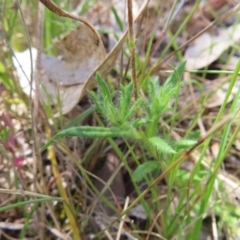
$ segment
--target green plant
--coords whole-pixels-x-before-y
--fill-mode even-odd
[[[187,230],[184,234],[187,239],[192,239],[193,236],[199,235],[199,230],[202,223],[202,216],[206,210],[206,204],[212,192],[214,191],[210,183],[214,182],[216,178],[216,173],[220,165],[218,163],[215,167],[214,173],[204,170],[201,164],[205,149],[209,140],[204,141],[220,129],[228,120],[224,122],[220,122],[203,138],[197,139],[198,134],[191,133],[188,138],[176,141],[171,140],[168,136],[161,136],[162,132],[159,123],[159,119],[163,117],[165,113],[172,109],[172,100],[177,98],[181,84],[179,83],[179,79],[184,69],[184,63],[182,63],[167,80],[161,87],[157,79],[148,79],[147,88],[148,100],[145,100],[140,94],[133,104],[132,101],[133,87],[132,83],[122,86],[117,94],[112,94],[106,82],[97,73],[97,81],[99,88],[96,93],[91,90],[90,95],[97,111],[105,122],[106,127],[94,126],[69,127],[57,133],[53,139],[43,146],[42,150],[46,149],[52,143],[62,137],[67,136],[75,136],[87,138],[123,138],[143,144],[142,150],[147,152],[153,160],[137,161],[138,166],[131,176],[134,181],[146,180],[148,184],[148,189],[139,196],[129,208],[133,207],[158,181],[164,177],[167,181],[168,185],[168,203],[171,203],[171,189],[176,186],[181,189],[186,189],[182,192],[175,215],[168,208],[164,214],[164,236],[170,238],[176,234],[180,234],[181,229]],[[179,171],[179,164],[196,148],[203,143],[204,147],[193,171],[187,175]],[[151,184],[149,172],[159,171],[159,169],[165,172]],[[192,231],[189,230],[191,226],[192,218],[190,214],[192,209],[198,216],[196,220],[197,224]],[[202,180],[207,181],[206,189],[211,189],[207,191],[202,191]],[[232,113],[236,112],[236,100],[232,108]],[[238,67],[233,78],[233,84],[238,72]],[[227,127],[223,136],[228,136]],[[188,186],[193,186],[193,190],[188,190]],[[189,151],[185,152],[190,146],[194,146]],[[179,221],[183,221],[179,227]],[[229,144],[232,144],[233,138]],[[186,213],[185,217],[182,216]]]
[[[65,128],[65,129],[57,133],[53,139],[43,146],[42,150],[46,149],[51,144],[58,139],[65,136],[74,136],[88,138],[118,137],[142,141],[153,151],[157,150],[161,153],[170,154],[176,153],[172,146],[178,147],[186,145],[188,146],[194,143],[190,141],[173,142],[169,145],[169,141],[158,137],[159,131],[159,118],[165,113],[171,109],[171,100],[176,97],[180,88],[179,80],[180,76],[184,70],[184,64],[183,62],[167,80],[163,86],[160,86],[158,79],[148,79],[148,93],[149,99],[145,100],[140,96],[132,104],[133,84],[131,83],[125,86],[121,86],[120,93],[116,95],[117,100],[115,104],[114,97],[106,83],[98,73],[96,77],[99,88],[97,93],[90,91],[90,95],[98,113],[102,116],[108,127],[85,126]]]
[[[180,65],[166,81],[163,85],[159,85],[160,79],[153,74],[162,75],[159,69],[168,69],[169,58],[175,55],[172,62],[182,62],[184,58],[184,52],[180,50],[186,45],[179,46],[181,36],[198,7],[200,1],[196,1],[177,29],[171,27],[175,17],[178,1],[175,0],[159,36],[153,31],[142,38],[141,32],[149,24],[144,20],[136,40],[134,36],[128,42],[129,49],[124,49],[124,55],[128,60],[131,55],[132,74],[127,69],[115,69],[117,73],[125,72],[125,76],[121,79],[124,84],[116,91],[97,73],[98,90],[89,94],[92,98],[93,106],[73,120],[65,116],[55,119],[51,106],[43,106],[47,117],[45,124],[51,124],[51,129],[45,128],[48,139],[52,137],[51,131],[58,134],[41,149],[45,149],[51,144],[56,143],[56,149],[50,146],[47,150],[51,158],[52,178],[51,186],[56,187],[56,192],[61,198],[51,198],[50,185],[44,186],[45,176],[32,180],[36,186],[33,191],[28,183],[23,182],[28,191],[16,190],[20,185],[18,171],[14,171],[15,184],[1,192],[8,194],[18,194],[17,200],[8,203],[0,208],[0,212],[16,207],[23,215],[26,221],[18,239],[28,238],[28,228],[34,212],[41,213],[38,217],[43,225],[67,234],[69,229],[85,234],[89,225],[89,220],[94,210],[94,203],[89,206],[84,194],[79,197],[85,189],[98,199],[100,199],[116,213],[117,217],[94,236],[102,239],[104,230],[111,227],[114,223],[119,224],[120,218],[137,204],[143,205],[146,215],[146,225],[141,234],[139,224],[132,224],[128,231],[138,239],[149,239],[150,234],[159,234],[159,239],[197,239],[201,232],[205,216],[218,216],[217,227],[218,234],[226,227],[233,232],[238,229],[239,207],[228,201],[228,192],[223,180],[219,178],[219,171],[237,136],[240,126],[236,116],[239,106],[238,100],[240,93],[236,94],[233,103],[227,101],[239,74],[239,64],[234,72],[223,69],[200,70],[188,69],[191,76],[186,78],[184,82],[199,90],[200,99],[196,99],[196,108],[194,114],[187,112],[193,105],[190,100],[180,109],[182,98],[177,97],[182,86],[181,76],[184,70],[184,62]],[[28,115],[18,115],[18,110],[13,112],[12,101],[24,101],[29,111],[31,101],[26,101],[9,65],[13,51],[26,49],[31,44],[26,41],[27,29],[23,31],[21,22],[19,18],[20,12],[11,8],[12,2],[4,0],[0,7],[2,21],[0,34],[7,44],[10,52],[2,54],[0,61],[0,79],[9,94],[1,99],[14,119],[33,121]],[[213,115],[208,114],[204,104],[207,98],[204,84],[199,81],[199,77],[205,78],[208,74],[217,74],[219,79],[229,74],[233,76],[226,96],[220,110],[214,108]],[[137,197],[133,198],[126,210],[121,211],[104,194],[104,190],[108,189],[117,173],[123,169],[130,177]],[[93,159],[105,158],[105,147],[112,149],[121,162],[100,193],[92,180],[94,175],[88,166],[94,164]],[[54,54],[56,49],[52,48],[52,40],[61,33],[65,33],[78,23],[71,20],[59,18],[49,10],[45,10],[43,37],[43,49],[49,53]],[[24,11],[23,18],[30,22],[29,35],[33,41],[36,37],[35,32],[30,29],[36,29],[37,5],[35,1],[18,1]],[[75,183],[79,189],[78,194],[73,193],[67,188],[67,196],[60,185],[66,170],[72,166],[77,167],[76,173],[81,181],[80,185],[76,179]],[[93,139],[83,151],[81,157],[72,151],[65,136],[74,136]],[[97,1],[81,1],[81,10],[74,9],[71,1],[53,0],[58,5],[70,12],[77,10],[78,13],[91,12]],[[19,129],[7,129],[5,124],[0,133],[2,139],[0,149],[2,156],[9,154],[7,139]],[[118,8],[113,5],[112,12],[121,32],[125,27],[125,23]],[[219,142],[219,154],[213,159],[207,158],[211,140]],[[228,50],[217,63],[224,64],[231,59],[231,55],[238,54],[239,47],[234,45],[230,55]],[[79,126],[92,111],[97,122],[95,126]],[[132,77],[135,71],[138,79],[137,84],[126,84],[127,80]],[[43,226],[39,233],[33,233],[45,239],[50,239]],[[182,169],[181,163],[190,158],[190,169]],[[121,37],[102,27],[101,32],[113,34],[117,40]],[[206,135],[198,128],[201,120],[207,131]],[[165,15],[165,10],[158,8],[158,19]],[[222,22],[222,16],[206,29]],[[55,150],[61,155],[67,156],[67,161],[55,154]],[[39,141],[34,135],[26,141]],[[51,212],[51,218],[44,219],[47,212]],[[29,212],[25,205],[34,205]],[[36,171],[46,171],[39,165]],[[166,188],[163,194],[159,190],[162,186]],[[134,95],[134,88],[138,90],[138,96]],[[25,11],[30,7],[32,15]],[[213,125],[206,125],[207,121],[212,121]],[[144,190],[140,186],[143,182],[146,187]],[[34,192],[44,193],[37,197]],[[24,164],[22,171],[28,170]],[[57,207],[52,201],[58,201]],[[41,211],[47,206],[48,211]],[[137,69],[132,67],[134,61]],[[119,137],[122,141],[114,141]],[[165,196],[165,202],[160,198]],[[83,206],[87,206],[86,213]],[[44,160],[46,153],[42,154]],[[41,163],[45,161],[35,161]],[[164,183],[160,182],[164,178]]]

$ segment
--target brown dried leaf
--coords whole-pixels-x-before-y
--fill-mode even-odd
[[[222,87],[217,89],[212,95],[205,103],[205,107],[210,108],[218,107],[222,105],[226,97],[228,89],[230,85],[230,83],[228,82],[224,84],[223,85]],[[238,80],[237,79],[235,86],[234,86],[230,95],[227,102],[228,103],[232,101],[237,93],[238,89],[240,86],[240,81]],[[213,91],[216,89],[212,89]]]
[[[57,58],[53,56],[47,56],[43,55],[41,63],[42,64],[41,81],[43,86],[41,93],[41,100],[48,103],[48,97],[46,96],[45,89],[50,96],[53,104],[56,104],[58,97],[60,97],[61,103],[62,113],[65,114],[72,110],[78,102],[83,88],[83,83],[89,78],[96,67],[104,60],[106,53],[104,47],[100,38],[97,33],[83,23],[62,39],[55,44],[61,52],[61,58]],[[59,112],[55,115],[58,116]]]
[[[238,40],[240,39],[240,24],[236,25],[234,25],[228,28],[220,30],[218,35],[210,35],[212,34],[206,32],[200,36],[194,41],[192,45],[188,47],[185,53],[185,59],[187,60],[186,67],[189,69],[199,69],[203,68],[207,66],[219,58],[219,56],[233,44]]]
[[[69,86],[76,84],[83,83],[89,78],[89,76],[100,63],[102,62],[106,55],[105,49],[101,40],[98,34],[86,25],[80,25],[66,36],[55,44],[61,53],[62,65],[63,66],[59,65],[59,67],[64,67],[66,72],[64,75],[56,73],[56,78],[60,85]],[[44,66],[47,68],[47,65]],[[68,75],[71,73],[71,76]]]
[[[62,39],[55,44],[61,52],[60,59],[53,56],[47,56],[41,53],[41,67],[40,71],[41,81],[41,85],[40,100],[48,104],[56,104],[60,98],[61,106],[61,110],[62,114],[66,114],[72,110],[87,92],[90,89],[96,84],[95,79],[96,72],[99,71],[102,76],[106,76],[112,68],[122,48],[128,33],[128,28],[125,32],[117,44],[109,54],[105,58],[105,50],[102,42],[97,32],[91,24],[80,19],[86,24],[82,24]],[[58,15],[69,17],[80,21],[79,18],[62,10],[54,5],[58,9],[56,11]],[[145,10],[149,0],[145,0],[134,21],[136,22]],[[20,85],[26,85],[26,80],[25,76],[22,72],[21,68],[17,67],[17,71],[20,76]],[[28,66],[25,66],[27,74],[30,76],[30,61]],[[49,4],[52,6],[52,1],[41,1]],[[29,81],[26,93],[30,93]],[[59,111],[54,116],[60,116]],[[18,65],[15,60],[15,66],[19,66]],[[36,51],[34,48],[33,50],[34,54]],[[35,65],[35,59],[33,64]]]
[[[99,36],[96,31],[84,24],[83,23],[59,41],[55,43],[61,53],[60,57],[48,56],[42,53],[41,56],[40,80],[41,78],[40,97],[41,102],[49,104],[56,104],[60,98],[61,104],[61,110],[63,114],[67,113],[77,104],[83,88],[83,84],[91,75],[94,70],[104,59],[106,55],[105,49]],[[30,67],[29,52],[28,50],[23,53],[15,53],[24,70],[24,71],[30,80]],[[13,60],[19,77],[20,83],[26,94],[30,95],[30,85],[15,58]],[[33,56],[33,65],[35,66],[37,55],[37,49],[31,49]],[[58,117],[59,113],[56,114]]]
[[[117,44],[107,56],[104,60],[102,58],[96,60],[100,60],[98,66],[94,66],[95,70],[90,66],[84,65],[87,68],[91,68],[92,72],[89,76],[85,78],[84,84],[75,84],[78,83],[74,80],[71,81],[73,85],[64,83],[66,84],[61,83],[62,86],[58,89],[62,100],[62,113],[65,114],[71,111],[77,104],[87,92],[90,89],[96,84],[95,77],[97,70],[102,76],[106,76],[111,70],[122,48],[128,34],[128,29],[127,29]],[[64,53],[63,55],[68,62],[71,55],[74,59],[82,59],[80,55],[73,56],[74,52],[73,53],[66,50],[66,47],[63,48]],[[136,22],[142,14],[146,8],[149,1],[145,0],[142,6],[134,20]],[[88,56],[89,59],[88,64],[92,62],[96,56],[95,54],[92,58]],[[80,46],[78,42],[74,41],[74,46],[78,49],[79,45]],[[64,41],[57,45],[64,46]],[[92,43],[97,45],[97,39]],[[102,57],[100,49],[98,54]],[[102,42],[99,42],[102,47]],[[56,114],[57,117],[60,114]]]
[[[80,100],[84,96],[87,90],[88,89],[89,89],[91,85],[95,84],[95,78],[96,72],[99,72],[102,76],[106,76],[109,73],[113,66],[119,54],[122,49],[124,43],[128,34],[128,30],[127,28],[123,35],[119,41],[109,54],[107,56],[103,62],[98,66],[92,74],[90,78],[88,79],[84,85],[84,88],[82,94],[81,93]],[[134,23],[136,23],[139,18],[141,17],[145,10],[149,2],[149,0],[145,0],[139,11],[137,15],[134,19]]]

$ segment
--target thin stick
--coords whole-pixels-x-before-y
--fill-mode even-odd
[[[228,12],[223,15],[218,19],[217,19],[211,23],[211,24],[206,27],[201,31],[191,38],[176,50],[172,53],[170,54],[165,58],[158,64],[151,69],[151,73],[153,74],[158,72],[163,66],[161,65],[168,63],[168,59],[169,61],[175,54],[197,38],[208,30],[226,20],[227,19],[240,11],[240,4],[237,4],[235,7]]]
[[[35,162],[33,171],[34,171],[33,175],[37,175],[37,170],[39,170],[41,178],[40,183],[41,181],[40,186],[45,187],[42,166],[42,157],[40,151],[40,144],[39,146],[40,141],[40,137],[37,130],[37,126],[39,122],[39,113],[40,85],[40,76],[41,62],[42,44],[43,30],[44,12],[44,8],[43,4],[40,3],[42,2],[38,2],[38,13],[37,34],[37,53],[36,66],[34,79],[35,89],[35,93],[33,103],[32,116],[32,120],[33,130],[35,138],[33,139],[35,147],[34,151],[35,153]],[[40,218],[41,222],[45,222],[46,218],[44,211],[46,205],[42,204],[38,210],[39,220]],[[39,225],[39,231],[40,239],[45,239],[45,227],[41,225]]]
[[[37,169],[38,163],[41,163],[41,155],[39,151],[40,147],[39,149],[37,142],[37,122],[34,121],[38,119],[37,116],[38,114],[36,113],[34,100],[33,102],[32,100],[31,107],[31,121],[33,142],[33,155],[34,159],[33,168],[34,175],[38,174],[37,173]],[[34,82],[33,73],[34,75],[33,63],[34,59],[33,58],[31,50],[31,42],[29,34],[25,20],[23,14],[19,0],[17,0],[18,9],[19,9],[21,15],[22,21],[27,38],[27,40],[29,48],[31,64],[30,84],[30,99],[32,99],[33,86]],[[44,218],[43,214],[39,213],[41,214],[37,214],[37,221],[40,222],[44,220],[43,218]],[[44,229],[40,228],[40,239],[44,239]],[[33,183],[34,184],[35,192],[37,192],[37,180],[35,179]],[[41,39],[39,39],[40,44],[41,43]]]
[[[176,3],[178,2],[175,0],[171,9],[165,25],[157,40],[153,46],[150,53],[150,57],[152,57],[155,53],[157,49],[160,45],[162,41],[163,37],[166,33],[171,24],[172,24],[173,20],[176,16],[179,11],[183,6],[185,1],[183,0],[180,1],[180,3]]]
[[[156,216],[153,221],[153,222],[150,227],[149,229],[145,240],[149,240],[150,236],[157,221],[161,214],[162,214],[163,210],[161,210]]]
[[[128,15],[129,33],[129,45],[131,56],[132,75],[132,79],[134,86],[134,95],[136,101],[138,97],[137,74],[136,76],[136,73],[135,55],[135,44],[134,35],[133,22],[132,5],[132,0],[128,0]]]
[[[122,217],[122,218],[120,222],[118,231],[117,235],[116,240],[120,240],[121,234],[122,234],[122,230],[124,222],[124,220],[126,215],[125,213]],[[124,205],[124,210],[123,208],[124,212],[127,208],[129,203],[130,198],[129,200],[129,197],[127,197]]]

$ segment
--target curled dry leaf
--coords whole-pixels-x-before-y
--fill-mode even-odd
[[[106,54],[102,41],[98,34],[86,25],[80,25],[69,34],[59,41],[55,43],[57,47],[61,52],[61,59],[62,67],[60,64],[59,66],[64,68],[61,74],[55,72],[56,75],[52,76],[57,79],[61,86],[70,86],[75,84],[84,83],[89,76],[89,75],[102,61],[105,58]],[[47,64],[43,67],[47,68]],[[50,73],[50,66],[49,71]]]
[[[128,28],[127,28],[124,33],[123,35],[115,46],[111,51],[105,58],[96,68],[92,73],[90,77],[87,79],[82,87],[82,91],[79,94],[79,98],[74,99],[72,100],[76,102],[72,104],[72,108],[69,111],[79,102],[89,89],[91,89],[96,83],[95,78],[96,72],[99,72],[103,77],[107,75],[110,72],[114,65],[118,56],[122,49],[126,39],[128,35]],[[145,10],[148,4],[149,0],[145,0],[142,5],[138,12],[137,16],[134,19],[134,24],[140,18]]]
[[[185,66],[189,69],[199,69],[203,68],[207,66],[219,58],[219,56],[233,44],[240,39],[240,24],[238,24],[225,29],[220,29],[218,35],[211,35],[211,34],[207,32],[201,35],[194,41],[192,45],[188,47],[185,53],[185,58],[187,62]]]
[[[84,94],[88,88],[89,89],[92,84],[92,80],[93,81],[95,82],[95,78],[96,72],[98,72],[103,76],[104,76],[109,73],[113,66],[122,48],[127,36],[128,36],[128,28],[127,28],[124,33],[123,35],[115,46],[107,56],[104,60],[95,70],[92,74],[90,78],[86,81],[84,85],[83,92]],[[137,16],[134,18],[134,22],[135,24],[140,17],[141,17],[145,10],[149,2],[149,0],[145,0],[142,5],[138,12]],[[83,94],[80,97],[80,99],[85,95]]]
[[[40,100],[45,103],[56,104],[60,98],[63,115],[67,113],[77,104],[83,88],[83,83],[89,78],[96,67],[105,59],[106,53],[102,42],[97,32],[90,28],[86,24],[82,24],[67,35],[57,42],[55,44],[61,54],[59,57],[52,56],[48,56],[42,53],[40,63],[41,67],[40,72],[40,78],[41,82],[40,91]],[[19,77],[20,84],[27,95],[30,95],[30,82],[31,64],[29,56],[29,49],[22,53],[15,53],[16,57],[13,60],[15,66]],[[37,50],[32,47],[33,65],[33,69],[35,66],[37,55]],[[21,66],[17,63],[20,62]],[[35,89],[34,84],[33,87]]]
[[[57,48],[60,50],[61,54],[60,58],[55,58],[57,57],[43,55],[41,63],[42,67],[41,76],[41,80],[43,87],[41,93],[41,99],[48,103],[48,99],[45,89],[50,96],[54,104],[56,104],[59,97],[61,101],[62,113],[65,114],[72,110],[76,105],[79,102],[83,87],[84,82],[89,78],[96,67],[104,60],[106,53],[102,42],[98,34],[86,25],[82,24],[62,39],[56,43]]]
[[[89,24],[81,24],[81,25],[57,42],[56,47],[61,51],[60,57],[48,56],[42,53],[41,56],[41,64],[40,75],[41,85],[40,100],[45,103],[53,105],[57,104],[60,99],[61,107],[61,113],[65,114],[69,112],[73,109],[86,93],[90,89],[95,85],[95,77],[97,70],[103,76],[109,73],[113,66],[122,48],[128,33],[128,28],[124,33],[120,40],[107,56],[101,39],[95,29]],[[20,85],[25,88],[25,93],[29,94],[30,92],[29,80],[26,82],[26,74],[30,80],[30,62],[28,59],[28,63],[21,66],[26,69],[24,74],[17,61],[13,59],[20,81]],[[145,10],[149,0],[145,0],[134,21],[136,22]],[[33,56],[33,66],[35,66],[36,56],[36,50],[32,48]],[[16,57],[22,57],[26,58],[29,50],[21,55],[16,53]],[[60,116],[59,111],[54,116]],[[17,60],[22,64],[22,59]]]

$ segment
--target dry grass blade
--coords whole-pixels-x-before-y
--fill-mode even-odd
[[[237,4],[234,8],[225,14],[221,16],[221,17],[214,21],[197,34],[193,37],[191,38],[182,45],[175,51],[161,61],[160,63],[153,67],[151,71],[153,74],[158,72],[163,66],[164,65],[166,65],[170,59],[174,56],[175,56],[176,53],[181,50],[192,42],[208,30],[234,15],[240,11],[240,4]]]
[[[40,71],[41,61],[42,43],[43,31],[44,13],[44,9],[43,5],[39,2],[38,3],[38,31],[37,36],[38,34],[37,43],[37,57],[36,61],[35,82],[35,97],[32,106],[32,121],[34,137],[34,142],[35,162],[34,167],[33,172],[34,170],[34,175],[37,175],[37,170],[39,170],[44,187],[46,190],[46,188],[43,175],[42,162],[42,158],[41,154],[39,150],[40,148],[39,144],[40,140],[40,137],[37,130],[37,126],[40,121],[39,120],[39,109],[40,81]],[[45,222],[45,216],[44,212],[45,206],[41,205],[39,212],[38,210],[38,215],[39,221],[44,222]],[[42,226],[39,227],[40,238],[44,239],[45,233],[45,228]]]
[[[67,216],[70,224],[72,228],[73,234],[74,239],[79,240],[81,240],[82,239],[79,227],[74,215],[71,209],[70,208],[70,203],[66,190],[63,186],[61,178],[59,176],[61,175],[59,169],[53,145],[48,148],[49,156],[49,158],[52,163],[53,169],[52,169],[54,177],[56,178],[56,182],[60,195],[64,200],[63,206]],[[51,131],[49,127],[47,130],[47,134],[50,139],[51,137]]]
[[[129,33],[129,42],[131,55],[131,59],[132,75],[132,80],[134,84],[134,96],[137,101],[138,95],[138,87],[137,83],[136,68],[135,51],[135,40],[134,36],[133,21],[132,4],[132,0],[128,0],[128,15]]]
[[[123,215],[123,216],[120,223],[117,235],[116,240],[120,240],[120,239],[122,232],[124,222],[126,215]],[[125,202],[123,210],[126,210],[128,206],[130,198],[129,200],[129,197],[127,197]]]

